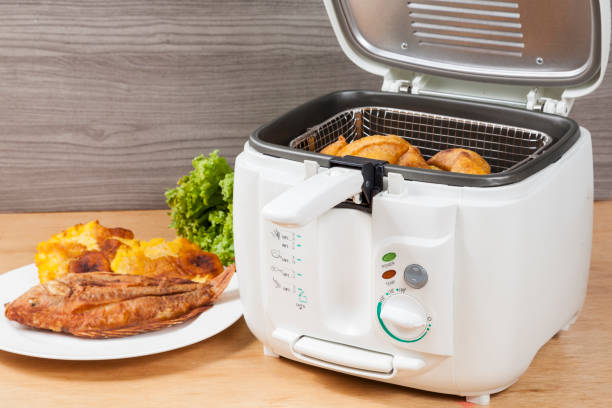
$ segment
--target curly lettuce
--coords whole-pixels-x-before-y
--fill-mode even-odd
[[[234,173],[225,158],[219,156],[216,149],[207,157],[200,155],[192,160],[193,169],[190,173],[179,180],[175,188],[168,190],[165,194],[167,203],[171,210],[171,222],[170,226],[176,230],[177,234],[196,244],[205,251],[212,252],[218,255],[224,265],[234,263],[233,224],[232,206],[233,194],[233,183]]]

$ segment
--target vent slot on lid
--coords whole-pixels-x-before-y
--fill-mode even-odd
[[[486,53],[518,57],[522,57],[522,51],[525,47],[520,19],[519,5],[515,2],[468,0],[428,0],[430,1],[412,2],[407,3],[414,36],[418,39],[418,45],[424,47],[436,47],[447,48],[471,52]]]
[[[583,83],[598,74],[601,57],[601,30],[598,13],[600,4],[595,0],[558,0],[554,2],[530,0],[417,0],[399,1],[377,0],[330,0],[338,19],[340,36],[346,40],[360,58],[356,61],[375,61],[383,65],[398,67],[407,71],[475,81],[544,86],[549,84],[562,85]]]

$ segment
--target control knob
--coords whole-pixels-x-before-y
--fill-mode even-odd
[[[380,319],[388,331],[396,337],[402,340],[408,340],[415,339],[422,335],[427,328],[428,322],[428,317],[424,308],[416,299],[411,296],[398,294],[390,297],[383,303],[379,315]]]

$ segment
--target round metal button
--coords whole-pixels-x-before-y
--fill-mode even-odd
[[[409,286],[416,289],[422,288],[426,284],[428,280],[428,276],[426,271],[421,265],[415,264],[411,264],[406,267],[404,271],[404,279]]]

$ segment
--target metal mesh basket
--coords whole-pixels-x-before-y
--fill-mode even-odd
[[[547,134],[534,130],[428,113],[379,107],[364,107],[345,111],[310,129],[290,142],[289,146],[298,149],[318,152],[342,135],[349,142],[365,136],[378,135],[398,135],[419,148],[426,160],[441,150],[459,147],[474,150],[487,160],[491,167],[492,173],[499,173],[515,168],[539,155],[553,139]]]

